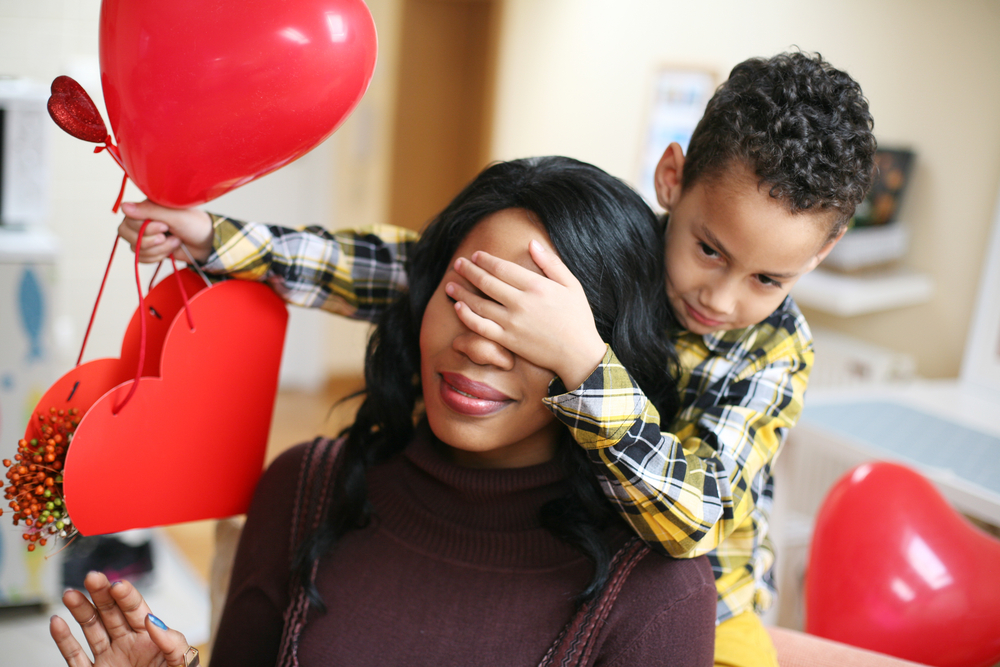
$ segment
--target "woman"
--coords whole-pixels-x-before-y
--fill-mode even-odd
[[[607,614],[593,629],[579,664],[712,664],[715,595],[711,573],[703,559],[676,561],[646,552],[634,558],[625,574],[614,553],[636,554],[628,531],[601,493],[587,457],[544,405],[553,375],[464,328],[444,287],[450,282],[475,289],[455,272],[455,263],[481,250],[538,272],[526,249],[531,240],[559,254],[576,279],[566,297],[588,300],[598,331],[664,415],[677,410],[676,390],[664,370],[674,361],[663,331],[672,324],[661,285],[663,252],[656,217],[631,189],[595,167],[565,158],[537,158],[493,165],[473,181],[428,227],[411,257],[409,294],[386,310],[373,334],[366,362],[366,398],[341,448],[302,445],[281,455],[264,474],[249,510],[213,655],[213,665],[334,664],[535,665],[550,657],[567,622],[595,608]],[[95,574],[88,584],[100,614],[75,590],[63,598],[89,638],[100,665],[138,656],[131,664],[183,664],[184,639],[146,619],[145,605],[129,584],[111,588]],[[53,620],[52,633],[71,667],[91,664],[70,656],[75,647],[63,621]],[[331,509],[313,526],[304,511],[323,502]],[[329,473],[333,485],[303,483]]]

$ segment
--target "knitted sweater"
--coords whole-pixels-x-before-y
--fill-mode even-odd
[[[539,522],[539,507],[567,490],[563,471],[555,462],[519,469],[489,470],[462,468],[450,462],[425,431],[401,454],[369,471],[369,494],[376,516],[368,527],[348,533],[321,562],[316,584],[328,608],[325,614],[311,609],[298,649],[302,667],[394,665],[420,666],[537,665],[575,610],[571,598],[588,583],[593,567],[581,553],[552,536]],[[289,602],[289,531],[295,487],[305,448],[302,444],[284,453],[266,471],[257,489],[240,543],[224,613],[212,654],[212,666],[274,666],[282,632],[282,615]],[[716,589],[705,557],[680,561],[649,553],[629,575],[602,631],[590,665],[712,665]]]

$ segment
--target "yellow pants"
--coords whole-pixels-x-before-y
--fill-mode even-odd
[[[775,649],[768,633],[758,616],[752,611],[748,611],[719,624],[716,629],[715,648],[715,667],[778,667]]]

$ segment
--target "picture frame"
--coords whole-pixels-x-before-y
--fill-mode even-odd
[[[651,91],[642,138],[639,165],[636,183],[639,192],[656,211],[663,211],[657,204],[653,178],[657,164],[666,147],[673,142],[679,143],[686,153],[693,132],[717,86],[717,75],[713,70],[696,66],[674,65],[662,65],[655,70],[651,82]]]

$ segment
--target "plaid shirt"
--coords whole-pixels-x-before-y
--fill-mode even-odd
[[[720,622],[751,608],[761,611],[771,605],[774,589],[772,578],[773,552],[766,536],[773,495],[771,468],[788,429],[797,422],[813,358],[811,333],[793,300],[789,297],[770,317],[750,328],[702,336],[683,331],[675,340],[681,364],[681,411],[664,432],[657,412],[609,349],[596,371],[579,388],[544,399],[598,465],[605,493],[638,534],[655,548],[678,558],[708,554],[714,570],[719,597],[717,617]],[[214,252],[203,267],[210,272],[269,282],[287,302],[372,321],[384,306],[406,290],[405,262],[418,236],[413,231],[387,226],[332,234],[319,226],[295,230],[212,215],[215,227]],[[560,382],[553,382],[550,392],[564,391]]]
[[[603,490],[638,534],[654,547],[679,558],[707,554],[714,571],[719,597],[717,618],[720,622],[749,609],[764,610],[773,602],[773,551],[767,538],[768,519],[773,503],[772,466],[788,430],[798,420],[813,359],[811,334],[804,318],[790,297],[763,322],[747,328],[702,336],[683,331],[675,340],[681,364],[681,410],[664,431],[658,413],[609,349],[598,367],[578,389],[546,398],[558,418],[568,426],[594,462],[612,474],[602,477]]]
[[[332,233],[319,225],[295,229],[257,223],[247,223],[210,213],[214,228],[213,253],[201,267],[208,273],[223,274],[246,280],[265,281],[288,303],[309,308],[319,308],[352,318],[374,321],[384,308],[407,290],[405,266],[409,251],[419,237],[418,232],[391,226],[374,226],[370,228]]]

